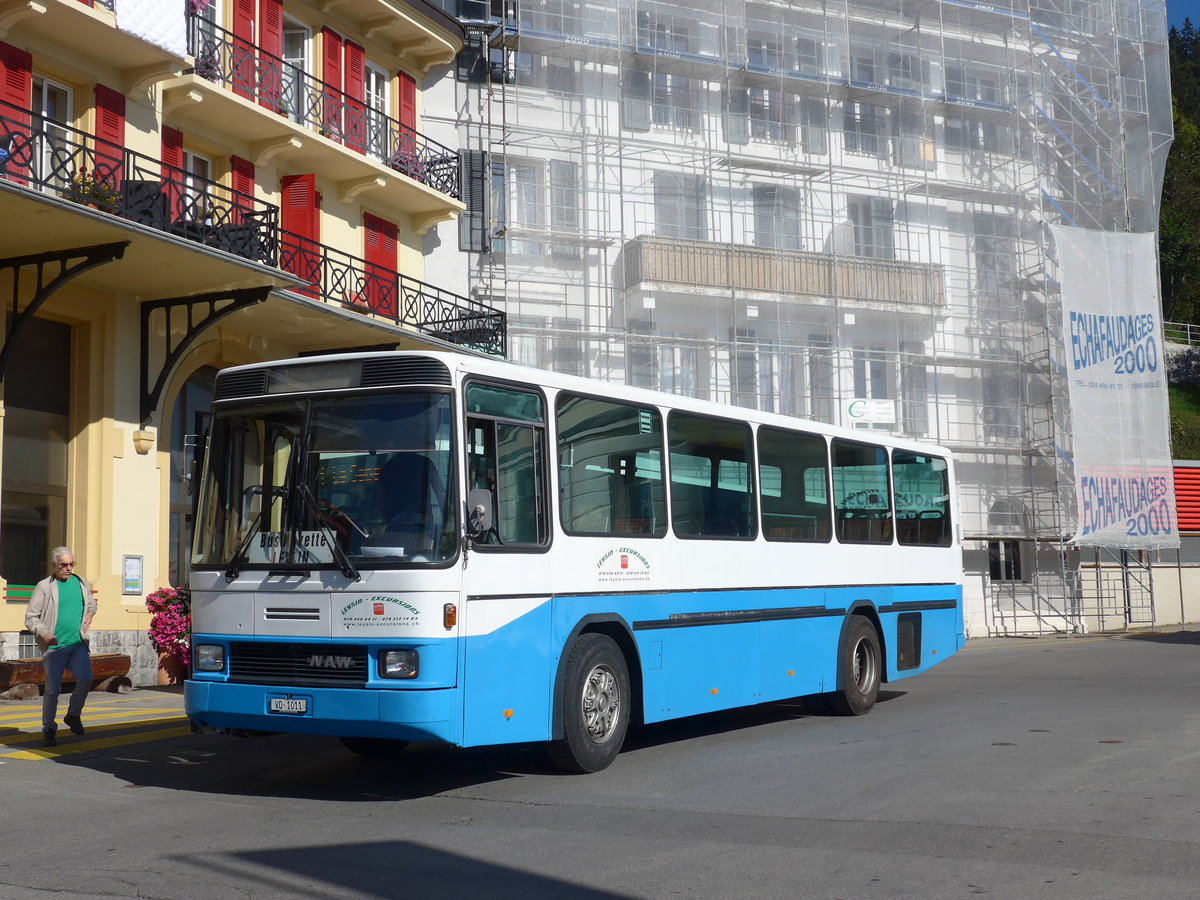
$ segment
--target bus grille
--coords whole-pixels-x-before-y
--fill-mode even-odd
[[[401,357],[364,360],[361,377],[361,387],[377,387],[387,385],[412,385],[417,384],[448,385],[452,384],[449,369],[439,360],[417,357]]]
[[[368,677],[368,654],[366,648],[352,645],[234,642],[231,647],[230,670],[230,681],[238,683],[298,686],[364,688]]]

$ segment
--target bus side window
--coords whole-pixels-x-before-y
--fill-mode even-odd
[[[878,543],[889,544],[893,541],[892,510],[888,474],[888,455],[883,447],[837,439],[832,442],[832,477],[837,536],[839,541],[846,543]]]
[[[721,538],[754,538],[757,532],[757,523],[755,473],[752,467],[752,434],[748,424],[675,411],[668,417],[668,437],[671,467],[671,506],[675,534],[682,537]]]
[[[468,491],[485,490],[492,496],[492,528],[475,540],[477,544],[516,547],[537,547],[549,542],[545,481],[546,433],[541,420],[542,401],[540,395],[496,386],[472,383],[467,385],[467,463]]]
[[[949,467],[944,459],[895,449],[892,454],[893,476],[895,491],[898,540],[902,545],[949,546],[952,540],[949,494]]]

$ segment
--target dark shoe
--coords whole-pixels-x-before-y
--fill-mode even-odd
[[[44,747],[53,747],[57,745],[56,734],[55,730],[49,729],[43,729],[43,739],[42,743]]]
[[[79,735],[83,735],[85,732],[80,716],[66,715],[63,721],[70,729],[73,734]]]

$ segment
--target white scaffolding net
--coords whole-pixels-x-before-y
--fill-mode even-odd
[[[939,442],[956,451],[963,503],[961,521],[984,585],[982,603],[994,612],[999,587],[1060,610],[1083,609],[1072,546],[1077,524],[1069,382],[1059,367],[1061,307],[1048,226],[1062,224],[1117,234],[1152,233],[1172,127],[1163,0],[801,0],[496,0],[477,27],[478,67],[460,67],[451,126],[485,171],[487,195],[469,211],[470,291],[509,313],[509,358],[529,365]]]

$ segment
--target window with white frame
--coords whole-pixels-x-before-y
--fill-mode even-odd
[[[801,249],[800,206],[800,193],[797,189],[775,184],[755,184],[752,189],[754,236],[754,245],[761,248],[797,251]]]
[[[854,255],[877,259],[895,259],[895,243],[893,205],[891,200],[877,197],[849,196],[848,201],[848,212],[852,227]]]
[[[387,135],[389,111],[389,76],[385,70],[367,60],[364,65],[364,101],[366,108],[366,146],[367,152],[378,157],[382,157],[387,146]]]
[[[890,386],[889,359],[885,348],[877,346],[856,347],[852,351],[853,396],[857,398],[872,399],[892,399],[892,394]],[[876,423],[872,424],[856,423],[856,427],[880,430],[889,430],[894,426],[887,423]]]
[[[34,77],[32,85],[32,112],[42,128],[42,134],[35,144],[38,161],[36,171],[40,172],[46,188],[55,190],[64,188],[75,173],[65,162],[73,157],[74,153],[68,131],[73,117],[73,95],[71,89],[42,77]],[[87,168],[86,160],[81,159],[77,165]]]
[[[507,158],[492,163],[492,251],[526,255],[550,253],[561,258],[578,258],[580,248],[576,239],[580,230],[580,181],[578,164],[568,159],[537,160]],[[522,235],[521,231],[542,233],[538,235]]]
[[[654,173],[653,180],[655,222],[655,233],[658,237],[700,241],[707,240],[708,232],[707,222],[708,210],[706,183],[703,176],[678,171],[661,171]]]
[[[308,116],[308,103],[306,85],[304,76],[310,69],[311,30],[307,26],[285,18],[283,25],[283,59],[286,64],[283,78],[281,104],[286,114],[296,122],[305,122]]]
[[[868,103],[846,100],[843,109],[843,123],[844,145],[847,152],[857,154],[878,156],[883,154],[885,146],[886,122],[884,108]]]
[[[510,236],[508,232],[541,231],[545,226],[545,211],[541,199],[544,183],[542,166],[538,161],[506,159],[492,162],[492,251],[523,255],[542,253],[541,241]]]
[[[183,194],[184,213],[183,218],[201,222],[210,222],[213,208],[210,186],[212,182],[212,160],[207,157],[185,150],[183,154],[183,166],[186,173]]]

